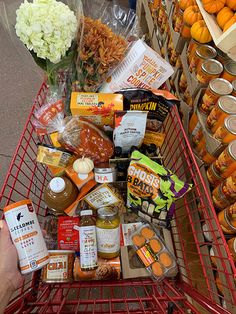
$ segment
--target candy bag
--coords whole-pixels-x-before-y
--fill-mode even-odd
[[[171,219],[174,213],[175,207],[174,201],[182,196],[191,189],[192,184],[185,183],[182,181],[174,174],[138,151],[134,151],[131,156],[131,161],[128,169],[127,184],[127,206],[138,213],[139,216],[144,218],[149,221],[156,223],[163,226],[168,227]]]

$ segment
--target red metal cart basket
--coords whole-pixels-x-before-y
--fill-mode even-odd
[[[235,272],[235,266],[231,257],[224,237],[222,233],[206,187],[183,128],[176,108],[174,107],[169,114],[164,123],[163,130],[166,134],[166,140],[161,152],[165,166],[172,170],[183,180],[194,184],[192,191],[176,203],[176,214],[171,226],[171,233],[175,252],[178,262],[178,276],[173,279],[167,279],[157,285],[151,278],[129,280],[94,282],[77,282],[69,284],[45,284],[40,281],[40,272],[27,276],[23,285],[14,294],[7,308],[6,313],[127,313],[220,313],[236,313],[236,293],[234,276]],[[40,140],[35,133],[32,123],[32,112],[43,103],[47,90],[47,86],[43,84],[38,94],[15,153],[1,193],[1,209],[10,203],[25,198],[31,198],[34,204],[40,221],[42,221],[46,213],[45,207],[42,197],[45,184],[50,180],[50,174],[45,166],[36,162],[37,144]],[[202,227],[204,222],[208,228],[208,233],[206,239]],[[209,253],[210,246],[215,254],[213,263]],[[48,138],[44,138],[44,142],[50,142]]]

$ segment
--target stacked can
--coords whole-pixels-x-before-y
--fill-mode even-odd
[[[189,57],[190,64],[189,62],[189,68],[190,72],[195,72],[195,73],[200,69],[203,62],[210,59],[214,59],[217,55],[217,53],[215,49],[209,45],[197,45],[196,41],[195,44],[196,49],[195,47],[194,53],[193,51]]]
[[[225,61],[224,66],[224,70],[221,76],[223,78],[229,81],[229,82],[233,82],[236,78],[236,62],[232,60],[227,60],[229,61]]]
[[[196,76],[199,83],[203,84],[207,84],[214,78],[216,78],[220,76],[223,71],[223,67],[221,63],[218,61],[214,59],[207,59],[209,60],[205,60],[200,66],[198,65]]]

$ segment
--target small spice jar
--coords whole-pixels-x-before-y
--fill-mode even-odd
[[[209,83],[211,79],[219,77],[223,70],[223,68],[222,64],[218,61],[213,59],[210,59],[203,62],[200,69],[197,70],[197,80],[202,84],[207,84]]]
[[[116,180],[117,169],[115,165],[111,165],[108,163],[98,163],[100,164],[96,164],[94,169],[95,179],[96,182],[99,183],[103,184],[104,183],[108,183],[115,182]]]
[[[211,130],[212,133],[216,133],[215,132],[219,127],[223,125],[224,121],[224,119],[230,115],[236,114],[236,97],[229,95],[225,95],[227,96],[221,96],[218,100],[215,106],[212,110],[207,118],[206,124],[207,128]]]
[[[97,210],[97,214],[98,216],[96,222],[97,247],[98,251],[98,256],[105,259],[109,259],[117,257],[119,255],[120,247],[120,220],[117,209],[112,207],[103,207]]]
[[[231,94],[231,93],[233,89],[231,83],[224,79],[221,78],[217,78],[210,81],[208,86],[203,96],[201,105],[199,108],[200,111],[205,114],[209,114],[210,112],[213,108],[220,96],[227,95]]]
[[[231,142],[227,147],[219,156],[215,162],[215,167],[218,172],[222,178],[226,178],[232,173],[236,170],[236,140],[235,140]]]
[[[229,81],[230,82],[234,81],[236,78],[236,62],[232,60],[230,60],[224,63],[224,70],[221,76],[223,78]]]
[[[223,125],[219,127],[213,135],[213,137],[225,144],[229,144],[231,141],[236,140],[236,115],[231,115],[233,116],[226,117]]]
[[[220,175],[217,171],[215,167],[214,163],[212,163],[207,170],[207,176],[208,180],[211,185],[212,186],[214,187],[219,184],[222,180],[221,176]]]
[[[200,69],[203,62],[210,59],[214,59],[217,55],[216,49],[209,45],[201,45],[197,47],[195,53],[196,60],[195,61],[196,72],[198,72]]]
[[[223,210],[219,212],[218,217],[219,222],[222,229],[225,234],[236,234],[236,203],[233,204]]]
[[[233,88],[232,95],[233,96],[235,96],[236,98],[236,80],[233,80],[235,81],[231,81],[233,82],[231,83]]]

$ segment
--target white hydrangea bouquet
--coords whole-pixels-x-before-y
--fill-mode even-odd
[[[77,18],[74,11],[69,8],[69,6],[61,2],[54,0],[34,0],[31,2],[24,0],[16,12],[16,23],[15,27],[17,35],[28,49],[34,58],[35,62],[47,73],[48,81],[49,85],[55,85],[57,79],[58,71],[70,66],[73,58],[73,43],[78,25]]]

